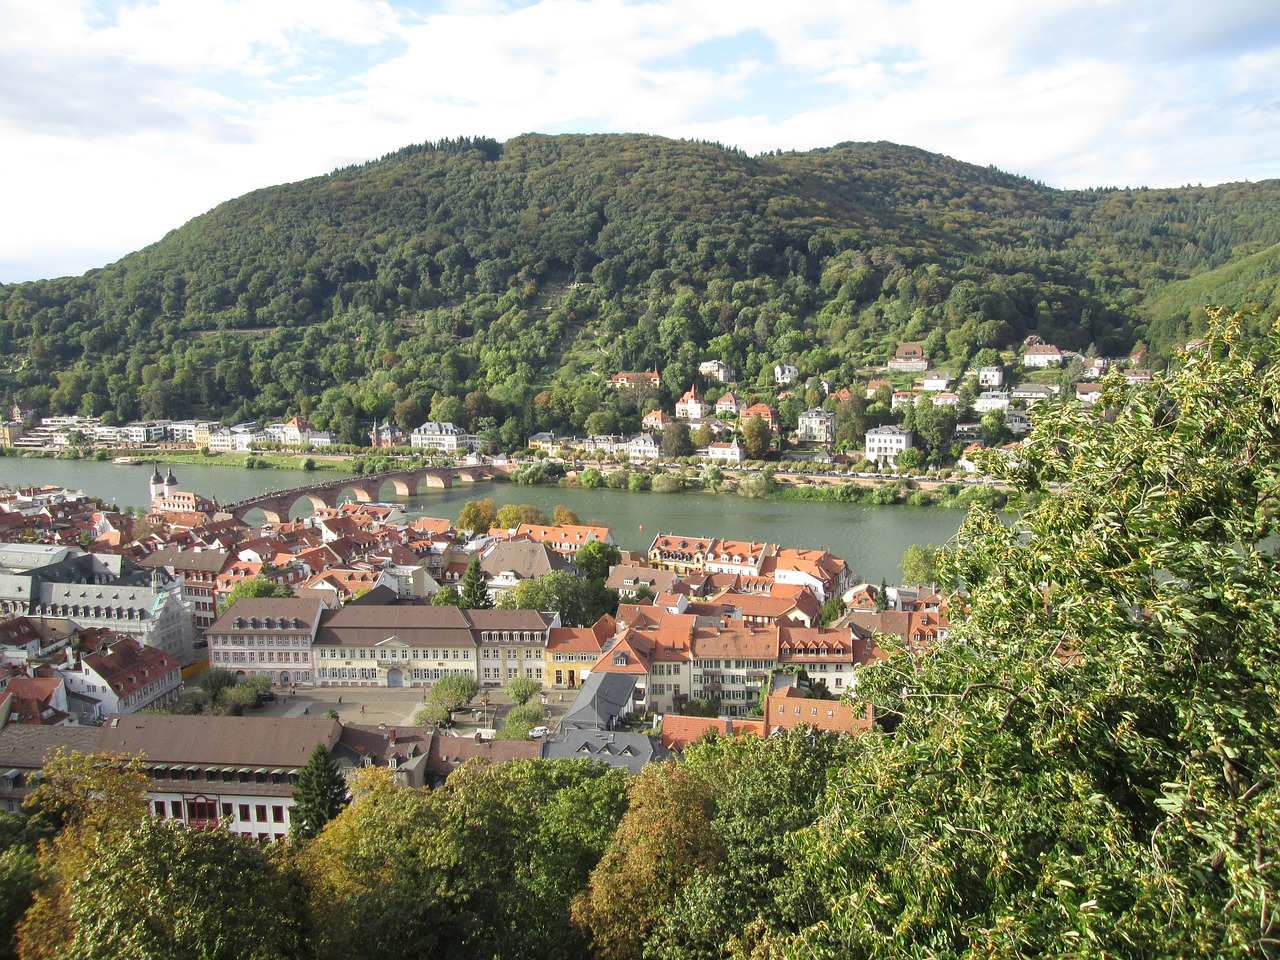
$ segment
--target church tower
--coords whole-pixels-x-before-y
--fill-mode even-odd
[[[164,479],[160,472],[158,464],[157,464],[150,480],[150,494],[152,501],[159,499],[163,494],[163,489]]]

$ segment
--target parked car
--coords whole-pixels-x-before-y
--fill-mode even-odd
[[[529,730],[528,737],[531,739],[543,739],[549,732],[549,728],[544,725],[540,725],[534,727]]]

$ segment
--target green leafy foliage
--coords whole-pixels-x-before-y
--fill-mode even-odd
[[[912,955],[1166,955],[1174,944],[1178,956],[1268,955],[1275,918],[1276,878],[1271,866],[1280,841],[1275,792],[1277,662],[1276,455],[1280,445],[1280,378],[1235,322],[1213,321],[1208,346],[1179,358],[1178,368],[1146,389],[1110,383],[1098,413],[1069,406],[1045,414],[1019,459],[990,466],[1037,500],[1009,522],[975,507],[945,571],[971,591],[971,609],[952,626],[952,640],[920,660],[900,653],[860,675],[859,695],[902,717],[892,738],[867,737],[857,758],[836,774],[821,829],[809,833],[808,861],[831,906],[831,916],[803,931],[795,949],[807,955],[870,957]]]
[[[437,705],[451,712],[459,709],[472,701],[480,692],[479,682],[470,675],[457,673],[445,676],[433,681],[428,696],[429,703]]]
[[[480,565],[478,554],[472,554],[463,578],[459,595],[458,606],[463,609],[492,609],[494,605],[493,601],[489,594],[485,577]]]
[[[530,677],[513,677],[506,685],[507,694],[517,706],[527,703],[541,692],[542,686],[540,682]]]
[[[293,792],[294,806],[291,815],[291,834],[304,839],[311,839],[318,835],[327,823],[341,812],[347,801],[347,786],[336,766],[323,744],[317,743],[301,771]]]
[[[286,583],[273,581],[261,576],[238,582],[227,595],[219,608],[219,614],[227,612],[238,599],[272,598],[289,598],[293,596],[292,588]]]

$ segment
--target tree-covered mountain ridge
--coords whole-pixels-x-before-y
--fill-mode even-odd
[[[1067,348],[1116,354],[1145,339],[1159,355],[1202,329],[1204,302],[1150,315],[1145,303],[1173,282],[1195,280],[1280,243],[1280,181],[1171,189],[1056,190],[1022,177],[890,143],[847,143],[826,149],[752,156],[719,145],[638,135],[528,135],[505,142],[472,137],[411,146],[369,163],[230,200],[121,261],[78,277],[0,287],[0,383],[5,394],[63,411],[138,416],[261,417],[302,410],[354,437],[363,418],[424,415],[435,399],[476,395],[470,417],[515,416],[520,429],[574,424],[593,403],[581,384],[623,369],[660,369],[667,390],[695,383],[700,359],[724,358],[761,386],[777,361],[850,383],[866,365],[883,362],[901,340],[924,340],[933,359],[960,369],[983,348],[1008,349],[1033,333]],[[1214,303],[1234,288],[1210,286],[1195,295]],[[1273,295],[1259,320],[1276,316]]]

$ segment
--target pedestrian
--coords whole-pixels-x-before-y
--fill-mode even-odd
[[[365,705],[361,703],[360,708],[360,712],[362,715],[365,714]]]
[[[342,696],[340,695],[337,700],[337,702],[340,706],[342,703]]]

